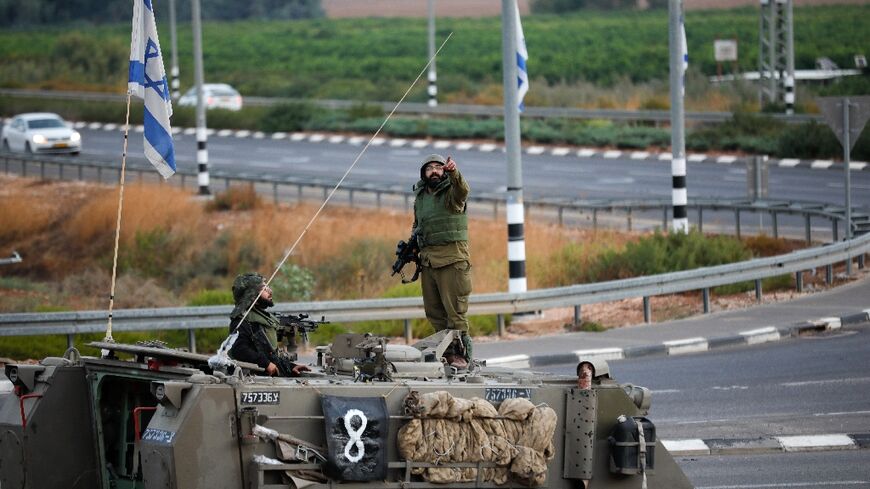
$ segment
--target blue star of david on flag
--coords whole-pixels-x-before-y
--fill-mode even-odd
[[[170,120],[172,108],[168,83],[162,57],[151,0],[134,0],[128,86],[130,93],[144,100],[144,152],[146,157],[164,178],[168,178],[176,172],[176,167]]]
[[[524,104],[523,100],[529,88],[529,81],[526,64],[528,57],[523,30],[522,29],[518,7],[517,8],[516,14],[517,24],[517,31],[516,35],[517,41],[517,46],[518,90],[518,109],[521,113],[524,109]]]

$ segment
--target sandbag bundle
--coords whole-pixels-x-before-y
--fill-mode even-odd
[[[423,394],[413,391],[405,398],[405,412],[414,418],[400,429],[398,435],[399,454],[406,460],[444,465],[440,467],[413,467],[412,472],[433,483],[471,482],[478,480],[478,469],[474,467],[450,467],[451,463],[468,462],[491,462],[498,466],[481,469],[480,479],[502,485],[511,480],[527,486],[540,486],[546,481],[547,464],[555,455],[553,440],[557,418],[555,411],[547,406],[536,406],[524,398],[506,399],[497,409],[487,401],[479,398],[466,399],[454,397],[444,390]]]

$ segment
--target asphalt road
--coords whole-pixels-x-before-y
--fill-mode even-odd
[[[523,154],[525,198],[603,199],[656,197],[671,198],[670,162],[628,159],[579,158],[575,155],[565,156]],[[362,144],[317,142],[211,136],[208,144],[210,169],[282,176],[309,176],[336,183],[362,148]],[[420,160],[432,151],[453,155],[476,193],[502,193],[506,186],[505,157],[501,151],[459,150],[454,144],[444,150],[432,147],[414,148],[409,145],[394,147],[389,145],[371,146],[348,177],[348,183],[370,183],[407,189],[415,182]],[[841,171],[771,167],[770,172],[769,197],[777,199],[806,200],[837,204],[843,203],[844,176]],[[690,163],[687,170],[689,198],[704,197],[740,198],[746,196],[746,168],[738,164]],[[112,160],[120,157],[123,139],[119,131],[82,129],[84,156],[97,159]],[[179,168],[195,171],[195,136],[178,134],[174,141]],[[870,208],[870,171],[852,172],[853,205]],[[130,138],[128,153],[133,160],[143,161],[141,134],[133,133]]]
[[[650,417],[656,424],[657,436],[664,439],[703,438],[752,438],[768,436],[870,432],[870,326],[854,328],[749,347],[738,347],[699,354],[609,362],[613,376],[621,382],[649,387],[653,391]],[[687,457],[678,457],[678,462],[696,486],[708,488],[843,487],[870,487],[870,451],[852,451]],[[573,366],[545,370],[570,375]]]

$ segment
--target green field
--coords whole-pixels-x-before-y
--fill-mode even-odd
[[[298,21],[205,22],[203,32],[206,80],[232,83],[245,95],[382,100],[396,100],[426,63],[426,19],[321,19]],[[544,86],[609,87],[621,83],[639,84],[667,79],[667,11],[621,11],[617,12],[582,12],[566,15],[530,15],[522,19],[530,55],[528,66],[533,85],[526,103],[546,105]],[[129,46],[129,23],[81,28],[7,29],[0,33],[0,86],[123,90]],[[489,100],[501,83],[501,35],[499,18],[477,19],[438,19],[438,40],[454,32],[438,59],[439,88],[446,100]],[[854,54],[865,53],[870,41],[866,20],[870,17],[870,6],[795,7],[796,68],[813,68],[816,57],[827,56],[843,67],[852,67]],[[713,40],[719,36],[739,39],[740,70],[757,70],[759,12],[756,8],[725,11],[690,11],[685,16],[692,69],[707,76],[716,73],[712,56]],[[179,26],[179,50],[182,86],[192,85],[192,46],[190,25],[182,22]],[[168,57],[169,43],[168,21],[160,24],[161,41]],[[425,99],[424,82],[412,93],[412,99]]]

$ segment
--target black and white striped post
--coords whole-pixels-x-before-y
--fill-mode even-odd
[[[514,293],[527,291],[525,267],[524,212],[522,184],[522,172],[518,97],[517,34],[517,13],[516,0],[502,0],[503,52],[503,76],[505,141],[508,169],[507,203],[508,245],[509,275],[509,292]]]
[[[672,231],[678,233],[688,233],[686,173],[686,163],[684,129],[684,98],[683,87],[684,55],[687,51],[683,45],[684,39],[681,21],[683,15],[682,0],[669,0],[670,86],[671,117],[672,175],[672,200],[673,212]]]
[[[437,79],[435,53],[435,9],[434,4],[435,0],[428,0],[428,48],[430,63],[428,71],[428,107],[435,107],[438,105],[437,98]]]
[[[194,58],[194,73],[197,97],[196,116],[197,159],[198,167],[198,173],[199,195],[210,195],[209,184],[207,140],[206,110],[203,98],[203,72],[200,9],[200,0],[191,0]]]
[[[784,78],[784,100],[786,108],[786,114],[790,115],[794,113],[794,108],[796,96],[795,90],[794,57],[793,15],[793,2],[790,0],[777,0],[785,3],[785,22],[787,31],[785,35],[786,49],[786,71]]]
[[[169,14],[171,38],[171,94],[172,100],[177,100],[180,96],[178,59],[177,52],[177,37],[175,0],[169,0]]]

